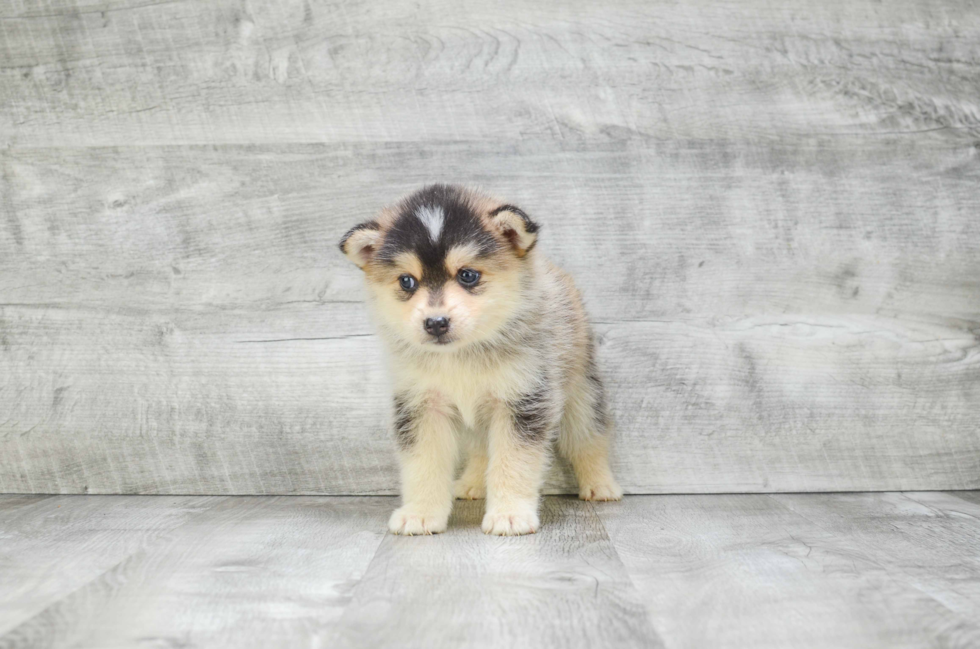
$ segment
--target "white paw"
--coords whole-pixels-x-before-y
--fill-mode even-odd
[[[443,532],[447,529],[448,515],[424,513],[409,507],[401,507],[394,512],[390,518],[388,526],[390,531],[394,534],[411,536],[416,535],[429,535]]]
[[[505,536],[514,536],[535,533],[539,527],[539,519],[536,512],[501,512],[499,513],[488,513],[484,516],[481,527],[484,533]]]
[[[454,483],[453,492],[455,498],[460,499],[473,500],[485,498],[486,494],[485,486],[482,484],[477,484],[462,480],[458,480]]]
[[[610,480],[609,482],[598,484],[580,486],[579,498],[588,501],[614,501],[621,500],[623,495],[621,487],[614,481]]]

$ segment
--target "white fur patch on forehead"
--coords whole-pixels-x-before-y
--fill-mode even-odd
[[[437,243],[445,221],[445,213],[441,207],[428,205],[420,207],[416,210],[415,215],[428,231],[432,241]]]

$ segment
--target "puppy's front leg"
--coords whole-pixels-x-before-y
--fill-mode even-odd
[[[522,405],[499,404],[492,413],[488,432],[489,452],[489,466],[487,472],[487,490],[486,513],[482,523],[484,533],[499,535],[522,535],[536,532],[539,526],[538,509],[540,490],[547,464],[551,425],[545,412],[536,407],[522,410]]]
[[[400,395],[395,398],[395,431],[399,447],[402,485],[402,506],[394,512],[389,521],[389,530],[394,534],[415,535],[432,534],[445,531],[453,502],[452,483],[458,447],[454,422],[450,414],[431,399],[412,402],[407,396]]]

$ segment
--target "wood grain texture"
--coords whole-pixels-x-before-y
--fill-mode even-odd
[[[958,491],[953,493],[957,498],[961,499],[974,504],[980,505],[980,492],[976,491]]]
[[[973,647],[980,641],[977,607],[980,603],[980,510],[977,505],[946,494],[883,494],[720,495],[702,496],[636,496],[597,510],[646,605],[655,628],[669,647],[877,648],[914,647]]]
[[[620,438],[614,468],[628,493],[980,488],[980,199],[980,120],[980,9],[966,2],[832,2],[800,8],[725,2],[697,8],[674,3],[553,3],[488,8],[470,3],[389,4],[383,13],[366,4],[135,2],[46,2],[38,6],[0,0],[0,381],[0,492],[214,494],[257,493],[393,494],[397,488],[383,362],[363,306],[359,275],[334,250],[340,234],[398,195],[436,179],[480,184],[522,206],[545,226],[540,248],[576,275],[596,324]],[[557,469],[548,491],[569,492],[569,475]]]
[[[354,591],[353,599],[336,626],[329,646],[344,647],[593,647],[662,647],[660,639],[653,631],[631,583],[591,504],[567,498],[546,498],[542,504],[540,533],[523,537],[487,537],[480,529],[484,503],[477,501],[457,501],[447,533],[428,537],[386,536],[369,569]]]
[[[814,496],[811,500],[795,494],[781,494],[773,496],[777,501],[824,528],[830,533],[875,550],[875,559],[892,570],[903,580],[936,600],[963,619],[973,621],[971,625],[950,624],[939,629],[948,640],[948,646],[968,646],[980,642],[980,576],[980,505],[952,493],[920,492],[907,494]]]
[[[2,649],[52,647],[268,647],[270,643],[294,646],[315,646],[342,610],[382,539],[393,499],[323,498],[211,498],[197,514],[188,517],[184,498],[122,497],[112,501],[105,497],[56,497],[47,506],[67,510],[56,526],[49,515],[39,513],[6,529],[45,548],[59,543],[60,555],[2,549],[0,554],[17,568],[5,583],[37,600],[36,588],[54,573],[86,571],[91,575],[74,589],[61,578],[59,598],[31,612],[15,599],[0,602],[0,616],[21,623],[5,628],[0,643]],[[183,520],[150,543],[144,541],[146,523],[166,512]],[[129,555],[115,552],[113,545],[130,547]],[[125,503],[128,511],[120,513],[117,503]]]
[[[972,140],[980,131],[977,66],[980,56],[980,14],[970,0],[877,2],[838,0],[811,4],[727,0],[706,6],[672,2],[624,0],[614,3],[552,0],[530,4],[512,0],[491,6],[476,1],[388,2],[383,12],[368,2],[186,2],[48,0],[39,3],[4,0],[0,36],[3,141],[18,146],[138,144],[519,140],[523,138],[619,140],[637,138],[766,139],[938,130]]]
[[[658,496],[627,496],[622,503],[589,504],[555,496],[544,499],[541,532],[527,537],[491,538],[480,533],[481,502],[459,502],[447,533],[433,537],[385,537],[385,519],[397,504],[394,498],[307,497],[0,496],[0,649],[163,647],[500,647],[761,647],[830,649],[973,648],[980,637],[980,492]]]
[[[95,498],[79,496],[42,497],[29,506],[16,506],[17,496],[2,496],[0,500],[0,601],[0,636],[56,604],[68,595],[87,586],[134,555],[152,546],[192,517],[212,508],[219,499],[204,497],[136,498],[121,496]]]
[[[3,397],[9,409],[0,443],[0,490],[9,492],[276,493],[393,493],[396,485],[391,443],[385,430],[388,398],[382,358],[363,307],[360,277],[334,250],[334,239],[387,196],[450,172],[479,178],[503,168],[515,175],[499,184],[546,224],[542,248],[575,273],[594,315],[619,430],[615,467],[628,491],[786,491],[978,486],[980,462],[976,404],[980,399],[980,222],[948,208],[975,202],[975,172],[962,173],[960,148],[934,144],[932,165],[898,156],[906,144],[865,140],[855,149],[835,143],[817,147],[806,163],[763,147],[741,154],[725,169],[713,170],[716,149],[687,145],[597,151],[533,145],[501,153],[492,146],[433,146],[424,165],[406,171],[419,147],[361,147],[365,168],[350,168],[348,151],[314,146],[267,148],[52,149],[5,152],[5,187],[22,240],[4,239],[11,254],[0,259]],[[532,186],[519,178],[558,155],[563,165]],[[868,202],[867,190],[893,193],[887,208]],[[728,209],[732,195],[745,197],[761,211]],[[567,489],[567,476],[555,474],[551,489]],[[705,187],[698,197],[679,191],[686,184]],[[916,179],[935,176],[928,190]]]

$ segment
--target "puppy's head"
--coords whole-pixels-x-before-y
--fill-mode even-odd
[[[409,345],[431,351],[450,351],[472,343],[491,339],[506,329],[522,299],[524,274],[531,272],[530,256],[536,243],[538,226],[520,209],[458,186],[432,185],[383,210],[377,219],[355,226],[340,241],[342,253],[364,270],[373,303],[385,327]]]

